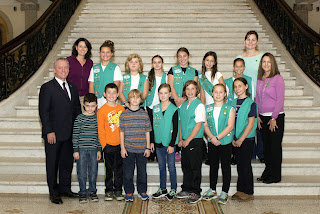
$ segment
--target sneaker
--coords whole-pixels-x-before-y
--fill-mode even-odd
[[[107,201],[112,201],[113,199],[113,192],[109,191],[105,194],[105,196],[104,200]]]
[[[201,195],[199,194],[193,193],[191,193],[189,194],[188,203],[196,203],[202,199]]]
[[[123,196],[121,191],[116,191],[115,190],[114,195],[117,201],[120,201],[124,199],[124,196]]]
[[[227,203],[228,199],[228,194],[223,191],[222,192],[219,198],[218,203],[221,204],[225,205]]]
[[[202,199],[209,201],[209,200],[216,199],[218,197],[216,191],[215,191],[210,188],[211,189],[209,189],[204,193],[202,197],[204,198]]]
[[[180,162],[181,160],[181,154],[178,152],[176,152],[175,155],[175,162]]]
[[[189,192],[184,191],[181,191],[175,196],[179,199],[189,198]]]
[[[98,202],[99,201],[98,197],[96,193],[90,193],[90,197],[89,195],[91,201],[94,202]]]
[[[130,194],[126,194],[125,199],[125,201],[129,202],[129,201],[133,202],[133,194],[132,193]]]
[[[153,198],[160,198],[166,195],[167,193],[167,189],[163,189],[159,188],[157,192],[152,195]]]
[[[149,196],[145,193],[139,193],[138,196],[144,201],[149,199]]]
[[[169,193],[164,196],[168,199],[166,200],[172,201],[174,197],[175,199],[176,195],[176,190],[174,189],[172,189]]]
[[[79,203],[87,203],[88,201],[86,195],[79,195]]]

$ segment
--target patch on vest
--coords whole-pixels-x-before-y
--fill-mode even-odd
[[[125,79],[129,79],[130,77],[130,75],[124,75],[123,78]]]
[[[211,105],[209,105],[206,110],[207,112],[211,112],[213,110],[213,106]]]
[[[181,69],[180,69],[176,67],[177,68],[173,68],[175,69],[174,72],[175,73],[181,73]]]

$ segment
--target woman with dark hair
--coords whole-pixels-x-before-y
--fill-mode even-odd
[[[268,184],[273,183],[277,183],[281,181],[282,146],[282,141],[283,137],[285,116],[283,107],[284,105],[284,99],[285,87],[283,78],[280,74],[274,56],[269,53],[265,53],[262,57],[259,67],[258,73],[256,102],[258,106],[258,127],[261,131],[262,139],[264,143],[265,169],[262,175],[257,180]]]
[[[259,37],[257,32],[253,30],[250,31],[249,30],[245,36],[244,44],[245,46],[245,51],[240,55],[236,56],[236,58],[242,58],[245,62],[245,69],[243,73],[245,75],[251,77],[253,84],[253,90],[251,89],[252,92],[251,97],[254,101],[256,94],[257,77],[259,64],[262,57],[263,53],[258,50],[257,49],[258,41]],[[257,130],[257,141],[254,145],[253,159],[257,157],[259,158],[260,162],[264,162],[263,143],[261,139],[260,133],[258,129]]]
[[[91,55],[91,50],[92,48],[90,43],[87,39],[83,38],[78,38],[73,45],[72,50],[72,55],[68,57],[67,58],[67,59],[69,63],[69,74],[67,78],[67,81],[73,82],[77,87],[80,98],[80,101],[82,105],[83,103],[83,98],[89,91],[89,86],[88,79],[90,72],[91,69],[93,65],[93,61],[90,59],[92,54]]]

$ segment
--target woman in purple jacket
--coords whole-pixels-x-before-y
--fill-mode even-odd
[[[257,180],[267,184],[273,183],[277,183],[281,181],[282,146],[282,141],[283,137],[285,116],[284,111],[284,99],[285,87],[283,78],[280,74],[274,56],[269,53],[264,53],[260,62],[258,73],[256,95],[256,102],[258,106],[258,127],[261,131],[262,139],[264,143],[264,147],[265,169],[261,177],[257,178]]]
[[[90,59],[92,55],[91,51],[92,47],[90,43],[87,39],[83,38],[78,38],[73,45],[72,50],[72,56],[67,57],[67,59],[69,63],[69,74],[67,78],[67,81],[73,82],[77,87],[80,99],[81,104],[83,105],[83,98],[89,91],[89,86],[88,79],[90,72],[91,69],[93,65],[93,61]]]

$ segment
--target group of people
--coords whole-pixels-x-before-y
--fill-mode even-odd
[[[166,197],[170,202],[173,198],[186,199],[191,203],[197,203],[200,199],[209,200],[218,198],[219,203],[226,204],[229,199],[228,195],[231,179],[231,160],[234,155],[238,171],[237,191],[231,198],[235,200],[246,201],[253,199],[254,187],[251,159],[256,156],[265,163],[265,170],[257,180],[267,184],[281,182],[282,142],[284,127],[284,81],[279,72],[275,58],[271,53],[262,53],[257,50],[258,34],[254,31],[249,31],[244,39],[245,51],[233,61],[234,76],[224,81],[222,73],[218,71],[217,53],[210,51],[203,56],[201,72],[189,65],[190,54],[187,48],[181,47],[176,53],[178,64],[165,73],[163,69],[164,59],[159,55],[152,57],[152,68],[148,74],[144,76],[142,58],[137,54],[130,54],[125,63],[125,73],[122,75],[119,65],[110,62],[115,52],[113,41],[107,40],[100,47],[101,63],[94,65],[91,58],[91,43],[82,37],[73,44],[72,56],[66,59],[62,58],[57,59],[54,65],[55,78],[41,87],[39,97],[39,112],[42,124],[42,133],[45,143],[47,178],[51,202],[58,204],[62,203],[61,196],[78,197],[81,203],[87,202],[89,197],[91,201],[98,201],[96,185],[98,170],[98,161],[103,157],[105,168],[105,200],[110,201],[114,199],[118,200],[133,201],[134,186],[133,181],[135,167],[137,167],[137,195],[143,200],[149,199],[147,192],[147,158],[152,154],[156,154],[159,167],[160,183],[158,191],[153,194],[152,198]],[[201,195],[202,163],[206,155],[210,166],[210,188]],[[77,172],[80,190],[78,194],[71,191],[71,175],[74,158],[77,163]],[[183,176],[181,191],[177,192],[177,180],[175,158],[177,154],[181,154],[181,165]],[[223,180],[222,190],[218,197],[216,188],[220,161]],[[167,164],[170,177],[171,191],[167,191]],[[88,176],[89,188],[85,187]],[[125,195],[121,194],[124,186]],[[59,173],[59,184],[56,180]]]

